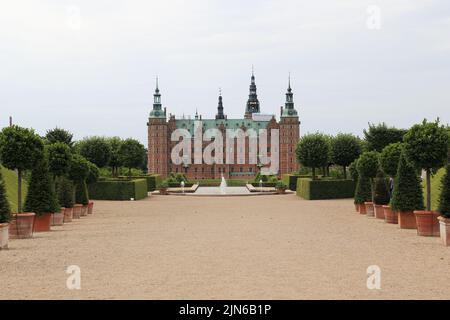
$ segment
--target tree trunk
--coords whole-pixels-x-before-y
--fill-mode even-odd
[[[431,171],[432,170],[428,169],[426,171],[426,185],[427,193],[426,206],[428,211],[431,211]]]
[[[18,213],[21,213],[22,211],[22,172],[19,168],[17,171],[18,175],[18,205],[17,209]]]
[[[343,169],[344,179],[348,179],[347,178],[346,166],[343,166]]]

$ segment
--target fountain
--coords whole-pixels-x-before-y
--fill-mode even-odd
[[[183,195],[185,191],[184,189],[185,185],[184,181],[181,181],[181,185],[182,193]]]
[[[263,192],[263,188],[262,184],[263,182],[261,178],[259,182],[260,192]]]
[[[225,179],[223,175],[224,174],[222,174],[220,186],[220,193],[222,194],[226,194],[226,192],[227,184]]]

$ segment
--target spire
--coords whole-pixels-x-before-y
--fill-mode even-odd
[[[156,77],[156,84],[154,96],[153,108],[151,112],[150,113],[150,117],[153,118],[166,118],[165,111],[162,110],[161,97],[161,95],[159,89],[158,81],[158,77]]]
[[[257,90],[256,86],[254,72],[254,68],[252,64],[252,68],[251,83],[249,87],[249,97],[247,103],[245,115],[245,118],[251,118],[253,113],[259,113],[260,111],[259,101],[257,97]]]
[[[285,107],[283,108],[281,116],[284,117],[295,116],[293,117],[297,116],[297,112],[295,109],[294,105],[292,89],[291,88],[290,74],[289,72],[288,81],[288,86],[286,94],[286,98]]]
[[[225,119],[225,114],[224,116],[223,109],[222,94],[221,88],[219,88],[219,92],[218,105],[217,110],[218,108],[218,113],[216,115],[216,120],[219,119]]]
[[[288,92],[291,92],[292,91],[291,86],[290,77],[290,73],[289,71],[288,80]]]

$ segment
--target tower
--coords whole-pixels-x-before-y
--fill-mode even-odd
[[[217,109],[218,111],[215,117],[216,120],[220,119],[224,119],[227,117],[224,115],[223,108],[224,110],[223,105],[221,91],[221,89],[219,92],[218,105]]]
[[[251,83],[249,87],[249,96],[246,107],[245,115],[245,119],[251,119],[253,113],[258,113],[260,112],[260,108],[259,101],[257,97],[257,90],[255,82],[255,78],[253,70],[253,66],[252,69]]]
[[[286,94],[285,108],[281,107],[280,124],[280,173],[282,174],[297,171],[299,167],[296,159],[295,148],[300,136],[299,127],[300,124],[297,110],[295,108],[290,80],[290,76],[289,75],[288,88]]]
[[[155,89],[153,107],[149,116],[149,120],[147,124],[148,128],[148,172],[160,174],[163,176],[167,176],[168,172],[168,141],[169,143],[168,127],[166,117],[166,109],[162,110],[161,97],[158,85],[158,78],[156,78],[156,87]]]

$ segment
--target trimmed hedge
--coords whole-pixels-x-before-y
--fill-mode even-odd
[[[308,200],[330,199],[351,198],[354,196],[355,188],[355,184],[353,180],[313,180],[310,178],[298,178],[297,183],[296,195]]]
[[[143,178],[144,179],[134,179],[130,180],[122,179],[114,179],[102,180],[92,184],[88,185],[89,194],[90,198],[94,200],[129,200],[132,198],[139,200],[147,197],[148,188],[147,185],[147,179]]]
[[[300,178],[310,178],[311,176],[312,175],[308,175],[290,174],[283,174],[282,176],[282,180],[284,184],[288,187],[288,189],[293,191],[297,189],[297,179]]]
[[[147,181],[147,191],[150,192],[157,190],[159,184],[161,183],[162,179],[160,175],[156,174],[150,174],[152,175],[132,176],[131,177],[125,176],[121,176],[118,178],[130,180],[129,179],[129,178],[134,179],[146,179]]]

